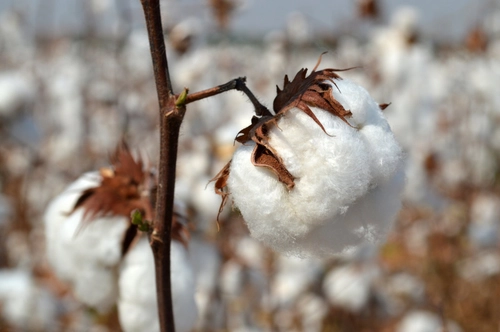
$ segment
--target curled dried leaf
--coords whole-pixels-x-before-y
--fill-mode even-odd
[[[138,209],[148,220],[152,220],[153,212],[149,198],[149,193],[146,187],[150,174],[144,170],[142,161],[134,159],[127,145],[123,142],[117,149],[111,158],[112,164],[112,168],[105,168],[100,170],[101,182],[98,186],[85,190],[78,199],[73,208],[72,212],[79,208],[84,208],[84,221],[88,222],[100,216],[115,215],[119,215],[129,217],[132,210]]]
[[[283,162],[272,150],[268,149],[261,145],[256,145],[253,151],[252,156],[252,163],[257,166],[265,167],[269,169],[278,177],[279,181],[285,184],[289,190],[293,188],[295,184],[294,183],[295,177],[288,171]]]
[[[290,82],[287,75],[285,77],[282,91],[277,85],[277,95],[273,103],[273,107],[276,114],[282,114],[293,108],[299,108],[310,117],[325,131],[323,126],[315,116],[310,107],[318,107],[341,119],[346,123],[350,125],[345,117],[349,117],[353,114],[344,108],[340,103],[333,98],[332,90],[332,86],[323,82],[330,81],[335,85],[334,79],[342,79],[335,73],[342,70],[335,69],[325,69],[317,71],[315,70],[307,77],[307,69],[303,68],[295,75],[294,79]]]
[[[110,216],[123,216],[129,218],[130,223],[123,237],[122,246],[122,254],[124,255],[140,236],[139,230],[150,232],[152,228],[147,225],[154,220],[154,209],[157,183],[153,173],[146,169],[142,160],[134,157],[126,143],[122,142],[110,158],[112,164],[111,168],[104,168],[100,170],[101,181],[98,186],[84,190],[76,202],[71,213],[78,209],[82,208],[84,212],[81,227],[99,217]],[[189,232],[187,228],[187,217],[175,206],[172,221],[172,239],[177,240],[187,246],[189,238]]]
[[[390,103],[382,103],[384,104],[379,104],[379,108],[383,111],[384,110],[389,106],[392,104]]]
[[[215,177],[210,180],[210,182],[215,181],[215,193],[219,195],[222,199],[221,204],[218,211],[217,220],[219,220],[219,217],[223,209],[226,204],[229,197],[229,194],[227,190],[227,181],[229,177],[230,171],[231,159]]]

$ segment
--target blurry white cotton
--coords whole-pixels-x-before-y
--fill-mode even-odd
[[[296,302],[300,295],[304,293],[308,289],[318,280],[321,273],[323,271],[321,263],[319,260],[311,259],[303,259],[296,257],[289,257],[281,255],[276,258],[275,267],[276,271],[271,281],[271,298],[274,305],[284,307],[289,306]]]
[[[461,330],[459,326],[454,322],[443,322],[442,318],[435,314],[427,311],[414,310],[405,315],[404,317],[397,327],[396,332],[440,332],[445,330],[449,332],[460,332]]]
[[[205,241],[198,237],[194,237],[190,239],[189,250],[190,255],[189,255],[194,272],[196,288],[195,298],[199,314],[198,324],[198,328],[203,327],[209,319],[211,314],[214,312],[214,299],[216,288],[218,281],[219,272],[221,265],[221,259],[220,254],[215,245],[209,242]]]
[[[366,306],[370,298],[372,286],[375,277],[377,277],[379,271],[376,267],[369,265],[350,264],[336,268],[330,271],[326,276],[323,283],[323,288],[327,298],[331,304],[353,312],[358,312]]]
[[[500,198],[492,194],[480,194],[472,200],[471,213],[471,222],[468,227],[469,237],[474,244],[479,247],[495,246],[499,243],[500,221]]]
[[[237,149],[231,163],[228,187],[234,203],[241,212],[252,235],[279,252],[303,256],[325,256],[335,254],[367,242],[377,242],[384,236],[400,208],[400,196],[404,183],[404,174],[401,149],[379,107],[365,89],[346,79],[336,79],[333,88],[333,95],[352,116],[347,118],[351,125],[346,124],[342,119],[318,108],[310,107],[325,129],[326,134],[311,117],[296,108],[286,112],[270,130],[268,144],[281,158],[285,166],[295,179],[295,186],[289,190],[274,174],[264,167],[255,167],[250,160],[255,143],[249,142]]]
[[[52,329],[51,323],[54,321],[56,314],[56,304],[54,300],[48,292],[36,286],[30,271],[18,269],[14,270],[8,269],[0,269],[0,311],[3,319],[15,329],[21,331],[43,331]]]
[[[122,329],[126,332],[140,332],[145,331],[152,332],[159,331],[154,263],[153,255],[147,238],[143,236],[126,255],[120,268],[119,287],[120,294],[118,304],[119,319]],[[194,296],[195,292],[195,286],[193,273],[189,261],[188,253],[185,247],[178,241],[171,241],[171,274],[173,310],[176,332],[188,332],[195,326],[197,317],[197,309]]]
[[[118,293],[117,282],[117,266],[121,258],[122,242],[125,230],[128,226],[128,220],[124,217],[115,217],[97,218],[89,222],[82,223],[83,210],[79,209],[70,214],[76,201],[84,190],[98,185],[100,181],[99,173],[86,173],[72,184],[61,194],[52,200],[47,209],[44,217],[46,234],[47,256],[58,277],[67,282],[71,285],[75,296],[78,300],[100,311],[107,311],[115,304]]]
[[[26,76],[20,73],[10,72],[4,72],[0,74],[0,116],[8,116],[13,115],[23,106],[29,103],[33,102],[36,92],[36,88],[33,82]]]

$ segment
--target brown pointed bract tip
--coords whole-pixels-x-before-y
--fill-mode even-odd
[[[99,217],[116,216],[122,216],[129,219],[132,211],[138,210],[146,221],[154,221],[154,201],[153,197],[157,181],[149,170],[145,169],[144,164],[139,158],[134,158],[127,144],[122,141],[110,158],[111,167],[100,169],[101,182],[96,186],[83,191],[72,209],[71,213],[81,208],[84,212],[81,227]],[[131,223],[124,235],[122,246],[122,253],[125,254],[140,234],[137,230],[137,226]],[[175,226],[180,214],[175,214],[172,221],[173,225],[172,237],[186,245],[188,237],[181,234],[182,227]]]
[[[379,108],[383,111],[389,106],[392,104],[390,103],[382,103],[384,104],[379,104]]]
[[[210,180],[210,182],[215,181],[214,190],[215,188],[215,193],[219,195],[222,199],[217,216],[217,222],[223,209],[226,204],[229,197],[229,193],[227,189],[227,182],[229,177],[230,171],[231,159],[221,170],[215,177]]]
[[[101,182],[98,186],[85,190],[81,195],[75,204],[72,212],[79,208],[84,208],[84,222],[88,222],[98,217],[112,215],[129,217],[132,210],[138,209],[144,215],[146,219],[151,220],[152,212],[147,191],[145,191],[145,181],[149,175],[143,168],[142,161],[134,159],[128,147],[125,143],[121,143],[111,157],[112,167],[100,169]]]

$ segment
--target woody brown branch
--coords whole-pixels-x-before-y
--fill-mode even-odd
[[[144,11],[150,46],[155,80],[159,103],[160,131],[160,148],[158,182],[156,197],[155,217],[150,235],[150,242],[154,257],[159,321],[161,332],[175,332],[171,289],[170,245],[171,237],[171,223],[173,211],[173,197],[175,185],[175,173],[179,131],[185,111],[185,107],[177,108],[170,78],[161,21],[159,0],[141,0]]]
[[[156,197],[155,215],[152,229],[149,234],[150,242],[154,257],[160,332],[175,332],[171,287],[170,248],[174,197],[176,166],[179,132],[186,109],[186,104],[213,96],[234,89],[245,93],[253,104],[257,115],[266,115],[271,114],[267,108],[261,104],[245,84],[245,78],[237,78],[225,84],[195,93],[187,95],[183,102],[179,96],[174,94],[170,77],[161,20],[159,0],[141,0],[145,16],[149,40],[156,86],[159,104],[160,128],[160,144],[158,182]]]

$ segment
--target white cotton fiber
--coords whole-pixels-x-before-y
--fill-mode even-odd
[[[116,303],[117,293],[117,265],[121,258],[121,247],[124,233],[129,224],[126,217],[114,217],[98,218],[82,224],[83,212],[82,208],[70,214],[76,201],[84,190],[98,185],[100,181],[99,173],[86,173],[72,184],[49,204],[44,217],[46,234],[47,256],[58,277],[67,282],[72,286],[74,294],[78,300],[103,312],[108,310]]]
[[[323,284],[324,291],[329,302],[336,306],[340,307],[352,312],[358,312],[366,306],[370,298],[373,283],[379,272],[376,267],[369,265],[364,266],[352,264],[339,267],[329,272],[325,277]]]
[[[119,319],[122,329],[126,332],[159,331],[154,263],[153,255],[147,237],[142,237],[126,256],[121,266],[119,285],[120,294],[118,304]],[[190,265],[187,250],[180,242],[171,241],[171,274],[173,310],[176,332],[188,332],[195,326],[197,317],[197,310],[194,296],[195,292],[194,276]]]
[[[314,120],[298,109],[293,109],[286,113],[270,131],[269,144],[279,155],[287,169],[295,178],[295,186],[290,190],[267,168],[254,166],[250,160],[255,143],[249,142],[238,148],[232,159],[228,183],[228,187],[234,203],[241,212],[253,236],[280,252],[304,256],[317,255],[324,256],[338,253],[367,241],[374,242],[381,239],[387,231],[400,207],[400,196],[404,183],[404,175],[401,149],[394,136],[378,105],[363,88],[348,80],[338,79],[332,89],[334,97],[348,110],[352,111],[352,117],[347,118],[351,125],[346,124],[342,119],[318,108],[311,108],[325,129],[326,134]]]
[[[443,319],[436,314],[427,311],[419,310],[413,310],[406,314],[399,324],[396,329],[397,332],[439,332],[441,331],[458,332],[462,331],[458,324],[453,321],[447,321],[443,322]]]

